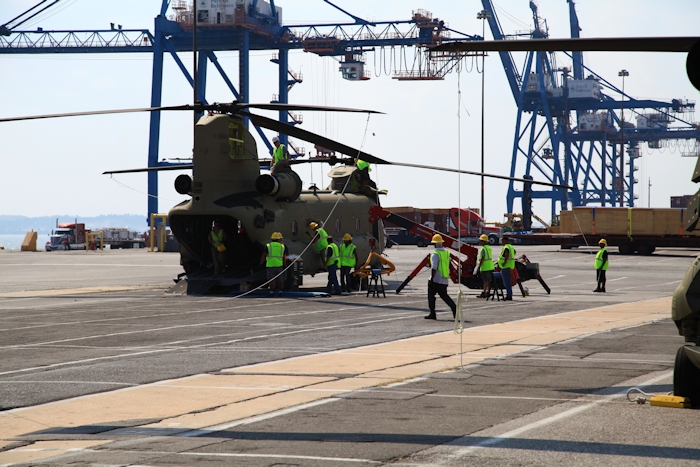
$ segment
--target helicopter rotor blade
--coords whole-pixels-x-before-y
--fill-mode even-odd
[[[363,160],[371,163],[390,164],[390,162],[384,160],[353,148],[338,142],[297,127],[268,118],[246,112],[240,112],[240,115],[248,117],[256,125],[262,127],[315,144],[322,146],[327,149],[353,157],[358,157]]]
[[[142,108],[120,109],[96,111],[73,112],[56,114],[50,114],[27,116],[4,118],[0,118],[0,123],[5,122],[29,120],[55,118],[69,117],[112,114],[131,113],[144,112],[178,110],[193,110],[193,107],[189,105],[183,105],[181,106],[151,107]]]
[[[166,171],[179,170],[192,169],[195,164],[178,164],[180,165],[175,165],[152,167],[132,169],[106,171],[101,174],[117,174],[130,173],[149,172]]]
[[[552,183],[507,176],[470,171],[441,167],[397,162],[389,162],[390,165],[432,170],[443,171],[471,175],[482,176],[486,177],[527,183],[565,189],[569,190],[573,190],[573,187],[566,185]]]
[[[455,52],[471,52],[488,51],[493,52],[514,51],[597,51],[604,52],[608,51],[619,52],[689,52],[694,44],[700,40],[699,36],[687,36],[685,37],[646,37],[602,38],[566,38],[544,39],[530,39],[456,42],[444,44],[431,49],[432,51]]]
[[[382,112],[363,109],[359,109],[339,107],[320,106],[310,105],[287,104],[277,103],[241,103],[236,105],[240,109],[249,108],[253,108],[266,110],[287,111],[321,111],[346,112],[380,114],[385,114]]]

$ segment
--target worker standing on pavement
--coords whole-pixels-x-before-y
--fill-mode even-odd
[[[270,173],[274,175],[275,174],[289,168],[289,155],[284,144],[281,144],[278,136],[274,136],[272,140],[275,147],[273,151],[273,165]]]
[[[338,245],[334,243],[332,237],[329,235],[327,239],[328,244],[326,254],[327,261],[326,266],[328,273],[327,293],[337,295],[342,295],[342,293],[338,280],[337,272],[340,264],[340,254]]]
[[[325,253],[328,246],[328,233],[321,227],[316,222],[312,222],[308,225],[310,229],[316,233],[312,240],[315,244],[316,249],[320,256],[322,266],[326,267],[325,266],[326,263],[325,258],[326,258]]]
[[[490,285],[493,279],[493,272],[495,268],[493,260],[493,253],[489,244],[489,240],[487,234],[482,234],[479,238],[479,244],[482,248],[479,254],[479,270],[483,283],[483,290],[479,298],[488,298],[489,296]]]
[[[280,296],[284,287],[285,274],[283,273],[286,260],[286,248],[281,241],[283,239],[281,232],[274,232],[271,236],[271,241],[266,244],[266,248],[260,260],[260,264],[266,264],[267,281],[272,281],[269,285],[270,295]]]
[[[511,273],[515,266],[515,251],[513,247],[510,243],[510,239],[506,237],[502,238],[503,247],[498,260],[498,264],[501,270],[501,276],[504,287],[506,290],[506,295],[504,300],[512,300],[512,294]]]
[[[607,242],[605,239],[601,239],[598,243],[601,249],[597,252],[594,265],[596,270],[597,286],[593,292],[606,292],[605,288],[606,280],[606,272],[608,268],[609,264],[608,259]]]
[[[214,267],[214,275],[222,274],[224,272],[226,264],[225,255],[226,249],[225,245],[226,237],[225,231],[220,226],[219,221],[214,221],[212,228],[208,236],[208,240],[211,245],[212,262]]]
[[[447,293],[448,282],[450,275],[450,253],[442,247],[444,240],[440,234],[435,234],[432,238],[431,243],[435,245],[435,250],[431,255],[430,259],[431,269],[431,276],[428,285],[428,303],[430,311],[429,315],[424,318],[436,320],[435,310],[436,300],[435,296],[437,293],[451,309],[454,318],[456,314],[456,305]]]
[[[359,262],[357,256],[356,247],[352,242],[352,236],[347,232],[343,237],[343,243],[340,247],[340,280],[341,290],[348,293],[352,292],[352,275],[351,273]]]

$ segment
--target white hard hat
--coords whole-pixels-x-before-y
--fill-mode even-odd
[[[272,139],[272,141],[273,143],[278,142],[279,142],[279,140],[278,136],[274,136]]]

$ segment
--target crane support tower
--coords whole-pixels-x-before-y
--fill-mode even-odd
[[[530,212],[532,199],[550,199],[552,219],[559,210],[574,206],[633,206],[638,196],[635,192],[637,163],[641,155],[641,144],[646,143],[650,149],[661,148],[670,140],[687,140],[697,156],[700,128],[692,121],[695,103],[685,99],[674,99],[670,102],[636,99],[626,94],[612,83],[585,66],[581,52],[567,53],[571,66],[558,66],[555,54],[547,52],[527,52],[523,66],[519,70],[511,52],[498,52],[518,109],[512,154],[510,176],[529,176],[537,174],[551,182],[575,187],[571,192],[561,189],[518,191],[511,180],[507,194],[507,210],[512,213],[515,199],[523,200],[523,213]],[[530,1],[534,26],[527,36],[534,40],[549,37],[547,22],[540,16],[536,3]],[[482,0],[483,8],[490,13],[489,26],[495,41],[513,37],[504,34],[491,0]],[[568,0],[571,38],[579,38],[580,27],[573,0]],[[622,119],[622,109],[634,118]],[[621,157],[625,168],[620,171]]]

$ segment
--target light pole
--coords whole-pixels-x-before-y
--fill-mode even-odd
[[[482,171],[481,180],[481,209],[480,214],[483,220],[485,217],[484,207],[485,190],[485,178],[483,174],[485,170],[484,157],[484,104],[485,100],[484,96],[485,82],[485,58],[486,52],[482,52],[482,79],[481,102],[481,173]],[[477,19],[482,20],[482,38],[485,39],[485,20],[492,18],[490,14],[487,10],[481,10],[477,15]]]
[[[630,75],[627,70],[623,69],[618,74],[618,76],[622,77],[622,89],[621,112],[621,131],[620,154],[620,172],[619,176],[620,184],[620,207],[624,207],[624,100],[625,96],[624,92],[625,84],[625,77]]]

